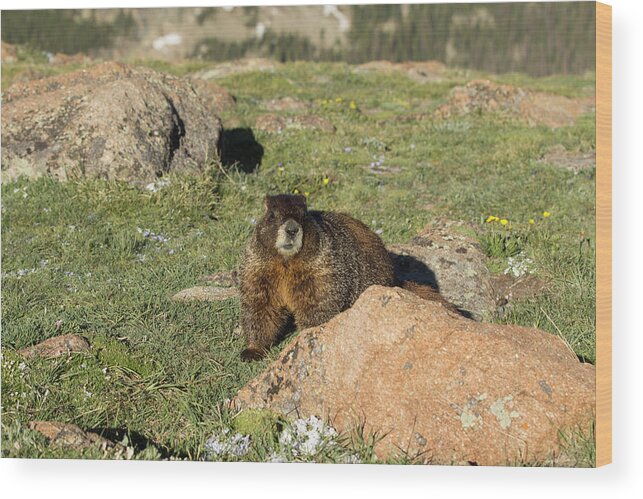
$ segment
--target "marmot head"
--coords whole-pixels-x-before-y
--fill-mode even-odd
[[[303,243],[304,220],[307,210],[305,197],[300,195],[277,195],[273,196],[266,196],[264,204],[264,214],[257,227],[259,241],[266,249],[275,250],[285,258],[293,257],[301,250]]]

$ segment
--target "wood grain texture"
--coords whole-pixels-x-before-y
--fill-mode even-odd
[[[596,178],[597,182],[596,207],[596,223],[597,245],[596,268],[596,393],[596,465],[601,466],[612,462],[612,293],[611,289],[612,279],[611,271],[612,265],[612,209],[611,204],[612,178],[612,6],[596,2]]]

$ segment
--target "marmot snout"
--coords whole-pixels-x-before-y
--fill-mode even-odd
[[[303,231],[301,224],[290,218],[278,227],[275,246],[280,254],[286,258],[292,257],[298,253],[302,247]]]

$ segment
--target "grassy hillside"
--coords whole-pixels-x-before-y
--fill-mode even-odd
[[[558,128],[530,127],[518,119],[499,115],[472,115],[444,120],[430,119],[431,112],[446,101],[451,88],[472,78],[471,74],[452,72],[444,82],[420,84],[399,73],[356,73],[344,64],[289,63],[270,73],[235,74],[217,81],[237,98],[237,106],[222,117],[228,131],[252,129],[267,100],[289,96],[313,103],[312,112],[334,123],[336,133],[302,129],[271,133],[252,130],[263,151],[260,166],[250,174],[232,165],[211,164],[201,177],[169,177],[169,184],[154,191],[115,182],[88,180],[60,183],[46,178],[2,184],[2,455],[10,457],[109,457],[98,450],[73,451],[49,447],[44,438],[26,427],[30,420],[54,420],[74,423],[85,429],[101,429],[134,449],[134,457],[205,459],[207,438],[232,424],[224,402],[270,361],[248,364],[238,361],[244,342],[234,334],[238,318],[238,301],[179,304],[168,300],[174,292],[203,282],[204,275],[236,268],[266,193],[301,191],[314,208],[347,211],[379,231],[386,243],[406,242],[439,216],[471,223],[482,246],[488,251],[490,269],[502,273],[517,254],[532,261],[532,272],[549,284],[547,292],[512,307],[499,321],[537,327],[563,336],[579,357],[595,361],[595,227],[594,222],[595,170],[584,170],[576,174],[541,160],[548,149],[561,143],[567,150],[585,152],[595,148],[594,114],[585,115],[573,126]],[[91,354],[48,360],[23,360],[15,351],[61,333],[81,333],[94,346]],[[594,76],[534,78],[509,75],[493,77],[498,81],[567,96],[592,95]],[[373,460],[367,436],[362,440],[344,441],[312,458],[320,461]],[[574,438],[563,464],[587,465],[593,461],[593,445],[584,438]],[[254,443],[246,459],[268,460],[276,444],[268,438]],[[371,164],[378,162],[385,173],[373,174]],[[485,222],[491,214],[509,223]],[[182,74],[193,66],[168,68]]]
[[[71,54],[79,52],[108,59],[121,58],[153,57],[175,62],[191,57],[214,61],[233,60],[242,57],[265,57],[280,61],[343,61],[358,63],[376,60],[438,60],[450,65],[494,72],[518,71],[540,76],[558,73],[577,73],[595,68],[595,5],[591,2],[529,2],[531,3],[367,5],[323,6],[319,5],[218,8],[106,9],[4,11],[2,18],[2,40],[9,43],[31,45],[34,49]]]

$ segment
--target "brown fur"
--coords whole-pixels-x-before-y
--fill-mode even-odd
[[[392,260],[380,238],[363,223],[345,214],[332,212],[308,211],[303,196],[280,195],[266,197],[263,217],[258,223],[244,255],[240,271],[241,325],[248,344],[240,356],[245,360],[259,360],[279,337],[292,317],[298,330],[321,324],[350,307],[364,290],[372,285],[395,286],[396,282]],[[457,310],[432,288],[417,283],[405,282],[401,285],[424,298],[442,303],[451,310]]]

